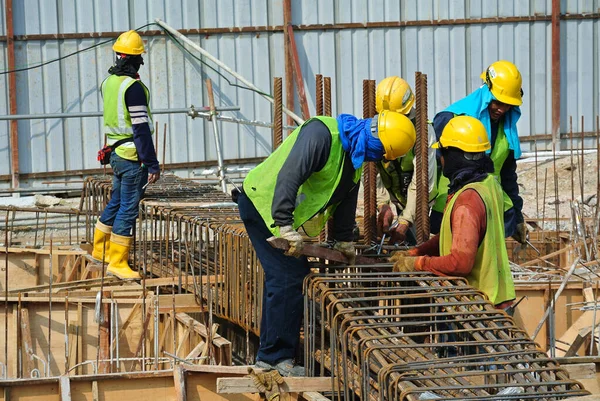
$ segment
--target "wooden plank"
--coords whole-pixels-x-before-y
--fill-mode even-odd
[[[331,401],[330,399],[317,392],[304,392],[300,394],[300,396],[299,400],[308,401]]]
[[[31,373],[35,367],[35,362],[33,356],[33,345],[31,335],[30,321],[29,316],[29,312],[27,308],[23,307],[21,311],[21,335],[23,348],[24,368],[24,376],[28,378],[31,377]]]
[[[570,378],[575,380],[588,379],[592,379],[596,378],[596,363],[582,363],[580,364],[561,365],[561,367],[565,369],[569,374]]]
[[[146,286],[149,287],[164,286],[179,285],[179,277],[177,276],[175,277],[170,277],[158,278],[146,279]],[[222,283],[224,280],[223,275],[202,275],[201,283],[204,284],[211,283],[209,284]],[[190,275],[182,275],[181,280],[184,285],[192,286],[193,284],[194,277]]]
[[[98,383],[95,379],[93,382],[92,380],[92,401],[99,401],[99,396]]]
[[[59,382],[60,392],[60,400],[63,401],[71,401],[71,392],[70,381],[69,376],[60,376]]]
[[[110,372],[111,368],[110,362],[106,361],[110,358],[110,334],[111,310],[108,303],[102,303],[102,312],[104,319],[102,323],[100,323],[99,334],[99,354],[98,358],[101,362],[98,363],[98,373],[106,373]],[[105,291],[101,294],[107,300],[110,296],[110,292]]]
[[[174,388],[177,401],[187,401],[187,396],[185,378],[186,375],[182,365],[175,365],[173,372]]]
[[[521,264],[523,267],[539,265],[540,261],[544,262],[548,259],[558,256],[564,253],[573,249],[573,245],[570,245],[566,247],[551,253],[543,256],[537,257],[527,262]],[[565,268],[561,267],[560,268],[566,269],[566,266]]]
[[[555,353],[556,357],[563,357],[568,354],[574,354],[579,347],[577,345],[580,334],[585,329],[594,325],[594,315],[593,311],[585,311],[580,317],[557,341],[557,345],[555,348]],[[597,327],[600,322],[600,313],[596,313],[596,320],[595,324]]]
[[[280,387],[281,391],[288,393],[329,391],[332,390],[331,378],[325,377],[285,377],[284,382]],[[250,393],[257,393],[258,391],[251,377],[246,377],[242,378],[217,378],[217,394],[223,394]]]
[[[203,351],[206,345],[207,344],[203,341],[200,341],[190,352],[185,358],[186,360],[192,358],[197,358]]]
[[[77,257],[71,268],[71,270],[67,275],[66,282],[71,282],[76,281],[78,274],[80,270],[79,267],[81,264],[83,259],[81,256],[77,256]]]
[[[77,309],[77,321],[79,322],[77,340],[77,356],[76,363],[81,363],[83,360],[83,337],[84,333],[83,328],[83,304],[79,301]],[[77,369],[76,374],[83,374],[83,366],[79,366]]]

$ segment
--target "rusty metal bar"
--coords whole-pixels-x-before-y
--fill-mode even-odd
[[[548,22],[552,20],[552,15],[532,15],[528,16],[493,17],[464,19],[413,20],[407,21],[385,21],[325,24],[300,24],[292,25],[295,30],[300,31],[331,30],[335,31],[353,29],[381,29],[411,27],[451,26],[470,25],[503,24]],[[271,33],[281,33],[287,25],[284,21],[284,25],[272,25],[235,27],[201,28],[180,29],[179,32],[185,35],[200,35],[207,38],[213,35],[228,35]],[[81,33],[64,33],[15,35],[15,41],[30,41],[76,39],[115,38],[122,32],[85,32]],[[560,14],[560,20],[595,20],[600,18],[600,13],[584,13],[574,14]],[[139,32],[141,36],[149,37],[166,35],[163,30],[148,30]],[[6,36],[0,34],[0,41],[7,41]]]
[[[324,77],[324,115],[329,116],[333,115],[332,114],[331,91],[331,77]]]
[[[296,45],[292,24],[287,25],[289,46],[288,49],[293,63],[294,75],[296,83],[296,87],[299,99],[302,112],[302,116],[305,120],[310,118],[310,114],[304,87],[304,82],[303,78]]]
[[[377,171],[374,163],[365,163],[363,173],[364,221],[364,241],[367,246],[376,240],[376,210],[377,206],[376,195],[376,181]],[[375,114],[375,81],[369,80],[363,80],[363,118],[372,118]]]
[[[416,171],[416,211],[415,226],[417,243],[422,243],[429,239],[430,234],[429,221],[429,183],[428,164],[429,144],[428,140],[427,105],[427,75],[420,72],[415,72],[416,122],[416,126],[417,140],[415,145]]]
[[[19,170],[19,155],[18,132],[18,124],[17,120],[10,120],[10,136],[11,158],[11,182],[12,188],[19,188],[20,184]],[[15,70],[15,65],[14,38],[13,15],[13,4],[12,0],[6,0],[6,4],[7,56],[8,70]],[[8,74],[9,108],[10,114],[14,115],[17,114],[17,96],[16,75],[14,72]]]
[[[368,266],[342,272],[329,271],[321,274],[311,274],[305,281],[305,360],[308,374],[332,375],[332,387],[340,390],[334,393],[334,400],[353,400],[484,399],[499,400],[524,399],[553,400],[587,393],[578,382],[571,380],[555,360],[548,358],[508,315],[493,306],[482,293],[472,288],[463,278],[372,271]],[[317,373],[317,361],[321,369]]]
[[[560,85],[560,10],[560,0],[552,0],[551,28],[552,34],[552,117],[552,140],[556,148],[560,150],[560,110],[561,106]]]
[[[316,74],[316,81],[315,85],[316,89],[316,96],[315,94],[316,102],[316,115],[320,116],[325,114],[324,113],[323,96],[324,96],[323,89],[323,76],[320,74]]]
[[[281,144],[283,140],[283,114],[282,107],[283,103],[282,96],[282,77],[275,77],[274,80],[274,108],[273,106],[274,120],[272,146],[273,151],[278,148]]]
[[[286,95],[286,107],[290,110],[295,110],[295,105],[294,87],[293,78],[293,69],[290,50],[289,37],[288,39],[289,33],[287,29],[287,26],[292,23],[292,9],[291,0],[283,0],[283,25],[276,31],[283,31],[284,39],[284,65],[285,73]],[[287,118],[287,125],[293,125],[294,121],[289,115]]]

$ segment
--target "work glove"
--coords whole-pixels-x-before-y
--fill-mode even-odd
[[[389,241],[389,245],[393,245],[403,243],[406,239],[406,233],[410,227],[410,223],[406,220],[399,217],[397,221],[398,224],[393,228],[389,229],[390,240]]]
[[[384,233],[388,233],[392,224],[394,220],[394,215],[390,205],[386,204],[382,204],[378,210],[377,223],[378,236],[381,237]]]
[[[353,265],[356,263],[356,250],[353,242],[336,241],[332,249],[338,250],[348,258],[348,264]]]
[[[514,239],[518,242],[524,245],[527,243],[528,235],[528,229],[526,223],[522,222],[522,223],[517,224],[516,230],[512,237]]]
[[[279,401],[281,392],[279,386],[284,383],[284,379],[277,370],[273,370],[257,373],[249,366],[248,372],[259,392],[264,394],[267,401]]]
[[[280,233],[281,237],[287,240],[289,244],[289,249],[285,253],[286,255],[295,257],[297,258],[301,256],[303,247],[304,246],[303,239],[300,233],[293,229],[291,225],[285,226],[280,226]]]
[[[411,256],[400,256],[396,258],[393,269],[394,272],[413,272],[417,269],[415,268],[417,257]]]

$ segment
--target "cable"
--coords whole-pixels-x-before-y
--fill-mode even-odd
[[[261,95],[272,98],[272,95],[246,86],[234,83],[229,79],[225,75],[193,53],[188,49],[174,36],[169,32],[165,30],[161,27],[166,35],[182,50],[201,63],[212,70],[225,80],[230,86],[238,87],[238,88],[252,91]],[[105,41],[100,42],[89,47],[81,49],[58,58],[46,61],[42,63],[26,67],[18,68],[12,70],[0,71],[0,75],[4,75],[10,73],[26,71],[42,67],[49,64],[60,61],[77,54],[85,52],[114,41],[112,38]],[[159,24],[152,22],[135,29],[137,31],[155,25],[160,26]]]
[[[72,56],[95,48],[114,41],[112,38],[105,41],[103,41],[89,47],[82,49],[76,51],[60,57],[55,59],[49,60],[42,63],[31,66],[24,67],[11,70],[4,71],[0,71],[0,75],[3,75],[11,73],[25,71],[35,69],[55,62],[60,61]],[[136,31],[154,25],[159,25],[155,23],[150,23],[140,27],[136,29]]]

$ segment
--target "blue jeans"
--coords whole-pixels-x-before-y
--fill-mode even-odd
[[[272,364],[284,359],[294,359],[299,342],[299,335],[303,317],[304,305],[302,290],[304,277],[310,272],[306,257],[297,258],[285,255],[283,251],[273,248],[266,240],[273,235],[269,230],[253,204],[243,192],[237,199],[241,218],[264,271],[265,279],[263,290],[263,300],[260,330],[260,344],[257,359]]]
[[[108,204],[104,210],[99,220],[104,224],[113,227],[112,232],[118,235],[125,236],[132,236],[131,231],[134,224],[139,213],[138,208],[141,197],[144,191],[142,188],[148,181],[148,170],[138,162],[127,160],[120,157],[113,151],[110,158],[110,164],[113,170],[113,178],[111,198]]]

